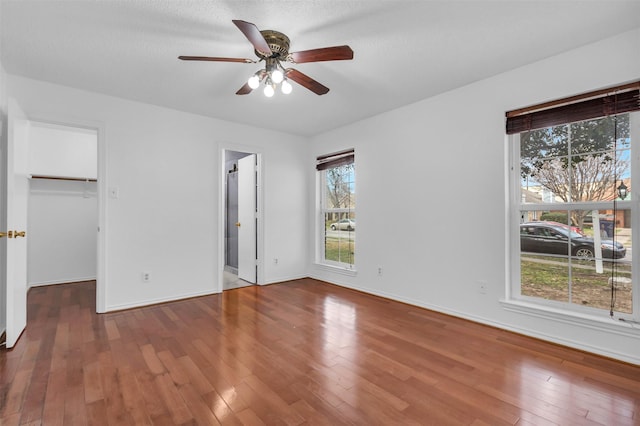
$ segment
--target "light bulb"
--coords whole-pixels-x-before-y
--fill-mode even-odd
[[[284,77],[283,73],[278,69],[274,69],[276,70],[272,71],[271,76],[272,81],[277,84],[281,83],[283,81]]]
[[[251,89],[255,89],[259,87],[260,81],[259,77],[256,75],[254,75],[248,79],[248,84]]]
[[[266,85],[264,89],[264,93],[266,97],[270,97],[269,98],[273,96],[275,92],[273,86],[271,85]]]
[[[281,90],[283,94],[290,94],[292,90],[292,85],[286,80],[284,80],[281,85]]]

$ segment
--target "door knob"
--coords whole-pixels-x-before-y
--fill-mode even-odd
[[[26,233],[25,231],[9,231],[8,234],[8,238],[12,238],[25,237]]]
[[[4,232],[0,232],[0,238],[7,236],[8,236],[8,234]]]
[[[238,227],[242,226],[241,225],[240,222],[236,222],[235,226]]]

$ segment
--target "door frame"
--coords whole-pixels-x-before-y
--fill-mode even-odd
[[[69,117],[50,114],[45,115],[28,115],[27,117],[30,122],[34,122],[94,130],[97,132],[97,188],[98,214],[97,223],[97,249],[96,254],[97,258],[96,283],[96,313],[106,313],[107,261],[107,197],[107,152],[105,132],[105,123],[100,121],[80,120],[75,117]]]
[[[237,274],[238,278],[253,284],[257,284],[257,229],[256,222],[257,202],[257,158],[256,154],[248,154],[241,158],[237,159],[238,194],[238,215],[237,224],[243,224],[237,228],[238,242],[238,259]],[[225,248],[225,257],[228,254]]]
[[[264,225],[264,202],[263,191],[264,181],[262,151],[255,146],[230,143],[220,143],[218,151],[219,159],[219,184],[218,237],[218,261],[217,282],[215,288],[216,292],[220,294],[223,290],[225,259],[225,239],[226,195],[226,169],[225,160],[227,151],[243,152],[256,155],[256,182],[257,186],[256,191],[257,198],[256,202],[257,212],[256,241],[257,257],[256,262],[257,266],[256,285],[264,285]]]

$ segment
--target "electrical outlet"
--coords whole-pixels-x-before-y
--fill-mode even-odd
[[[277,265],[279,261],[278,258],[274,258],[274,264],[276,264]]]
[[[382,276],[383,274],[383,270],[382,266],[379,266],[377,270],[378,276]]]
[[[486,294],[488,285],[486,281],[478,281],[478,292],[481,294]]]
[[[151,280],[151,273],[149,272],[142,272],[142,281],[145,282],[150,282]]]

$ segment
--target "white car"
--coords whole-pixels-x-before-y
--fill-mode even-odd
[[[331,230],[346,230],[350,231],[355,230],[355,220],[347,219],[343,219],[330,225]]]

